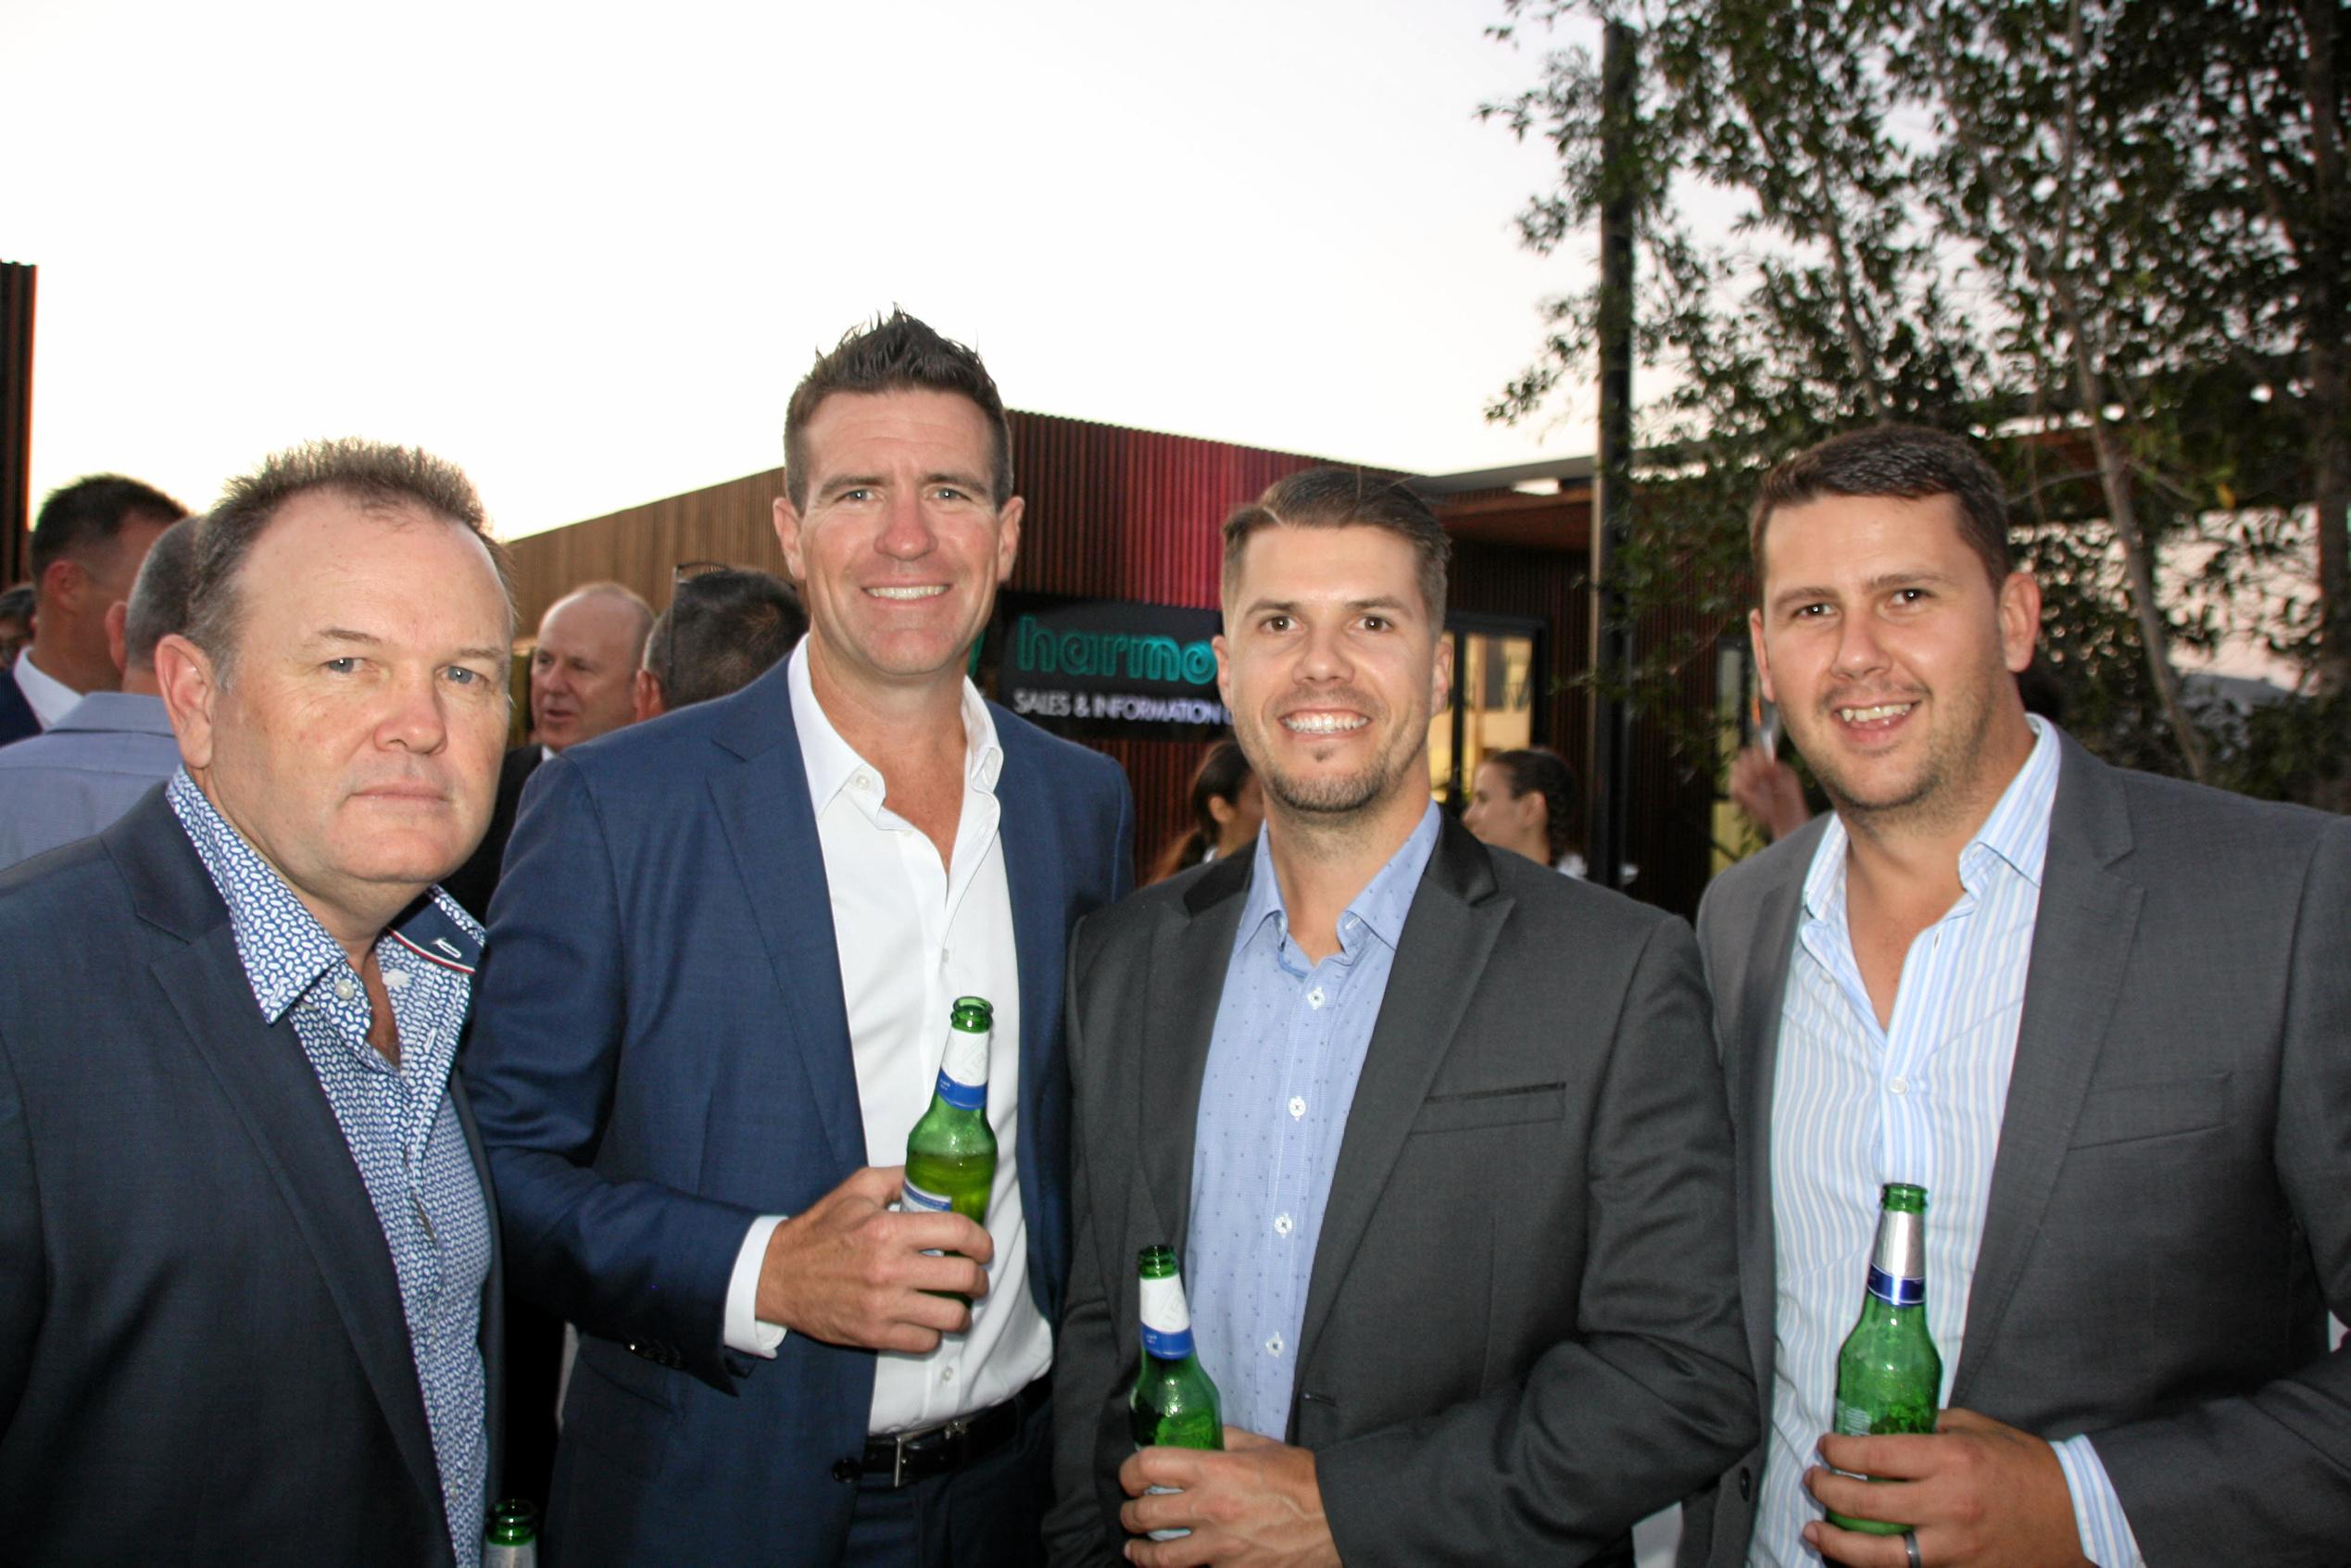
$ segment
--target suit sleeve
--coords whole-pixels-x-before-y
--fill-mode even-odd
[[[1114,1317],[1119,1284],[1104,1268],[1088,1162],[1089,1136],[1082,1081],[1075,1083],[1071,1198],[1074,1229],[1070,1275],[1055,1353],[1054,1500],[1043,1525],[1049,1561],[1056,1568],[1097,1568],[1122,1561],[1123,1535],[1105,1514],[1103,1487],[1111,1483],[1098,1472],[1102,1423],[1113,1406],[1121,1380]],[[1064,1020],[1073,1080],[1079,1080],[1087,1059],[1083,1013],[1077,1002],[1084,981],[1085,923],[1073,937]]]
[[[2333,1565],[2351,1538],[2351,1345],[2315,1357],[2302,1370],[2242,1396],[2211,1400],[2167,1416],[2088,1434],[2151,1562],[2226,1562],[2255,1554],[2265,1563]],[[2351,819],[2337,819],[2322,833],[2300,897],[2293,947],[2276,1112],[2275,1165],[2331,1311],[2351,1321]]]
[[[1631,971],[1593,1117],[1586,1185],[1590,1223],[1574,1336],[1543,1353],[1519,1386],[1321,1449],[1316,1460],[1324,1504],[1341,1559],[1352,1568],[1451,1562],[1581,1561],[1621,1538],[1636,1521],[1716,1476],[1754,1441],[1759,1426],[1741,1323],[1734,1257],[1729,1130],[1694,944],[1686,924],[1661,921]]]
[[[611,1182],[593,1168],[626,1040],[623,935],[610,848],[594,800],[575,767],[559,757],[539,768],[527,787],[496,897],[466,1062],[466,1078],[497,1187],[510,1272],[522,1292],[595,1335],[629,1344],[727,1390],[735,1376],[723,1344],[725,1287],[754,1211],[645,1181]]]

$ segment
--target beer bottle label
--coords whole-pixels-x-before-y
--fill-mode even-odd
[[[1868,1411],[1854,1404],[1840,1401],[1834,1407],[1832,1430],[1835,1435],[1857,1436],[1871,1435],[1872,1419]]]
[[[901,1186],[901,1208],[907,1212],[947,1212],[951,1209],[952,1200],[948,1197],[931,1192],[906,1180]]]
[[[1194,1353],[1193,1336],[1180,1277],[1145,1278],[1138,1280],[1140,1329],[1145,1349],[1152,1358],[1164,1361],[1180,1360]]]
[[[1867,1289],[1870,1295],[1890,1305],[1900,1308],[1920,1306],[1925,1299],[1925,1283],[1923,1277],[1906,1277],[1888,1272],[1873,1264],[1867,1273]]]
[[[936,1087],[937,1097],[958,1110],[969,1110],[984,1109],[987,1098],[988,1035],[950,1028]]]

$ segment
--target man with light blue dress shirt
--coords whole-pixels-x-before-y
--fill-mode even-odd
[[[497,1238],[482,1150],[452,1069],[481,947],[481,929],[433,884],[467,854],[485,825],[507,721],[512,600],[471,486],[455,468],[410,449],[340,441],[285,452],[232,485],[197,536],[185,631],[160,639],[154,660],[184,765],[103,833],[0,875],[0,947],[27,983],[0,988],[0,1540],[27,1562],[330,1562],[391,1567],[479,1563],[493,1474]]]
[[[1963,440],[1924,430],[1878,426],[1791,458],[1766,479],[1751,523],[1760,602],[1750,621],[1763,686],[1836,809],[1718,879],[1699,916],[1740,1148],[1741,1269],[1766,1439],[1687,1513],[1684,1565],[1833,1562],[1879,1568],[2220,1562],[2338,1564],[2351,1532],[2351,1359],[2327,1349],[2326,1312],[2351,1301],[2350,973],[2351,822],[2109,768],[2021,705],[2015,676],[2033,660],[2040,591],[2011,565],[2000,478]],[[1831,1436],[1838,1350],[1857,1312],[1883,1183],[1926,1187],[1926,1311],[1945,1370],[1939,1430],[1921,1436]],[[1907,1528],[1880,1536],[1833,1527],[1823,1509]]]
[[[126,599],[145,553],[159,533],[186,514],[186,508],[154,487],[119,474],[91,474],[58,488],[43,500],[30,540],[34,610],[30,639],[0,675],[0,746],[22,740],[51,728],[88,693],[118,689],[120,663],[110,655],[107,620],[110,608]]]
[[[1702,1482],[1756,1432],[1735,1292],[1727,1124],[1691,932],[1675,919],[1478,842],[1431,801],[1427,735],[1452,676],[1442,632],[1447,540],[1426,505],[1400,484],[1353,470],[1324,468],[1285,479],[1226,522],[1219,684],[1266,801],[1265,827],[1252,847],[1162,883],[1081,925],[1070,962],[1075,1236],[1057,1375],[1056,1504],[1047,1533],[1056,1564],[1400,1564],[1630,1562],[1629,1527]],[[1155,1242],[1180,1248],[1199,1356],[1224,1395],[1226,1452],[1132,1448],[1125,1399],[1138,1353],[1135,1258]]]
[[[107,632],[122,678],[120,691],[92,691],[44,733],[0,749],[0,869],[100,831],[179,767],[180,756],[155,675],[155,648],[163,635],[184,632],[194,558],[195,522],[192,518],[163,531],[150,549],[128,598],[108,610]]]

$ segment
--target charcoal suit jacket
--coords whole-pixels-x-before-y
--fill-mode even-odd
[[[2061,735],[2061,763],[2010,1085],[1950,1402],[2053,1439],[2088,1432],[2150,1565],[2243,1562],[2337,1568],[2351,1557],[2351,1356],[2326,1348],[2326,1313],[2351,1311],[2351,821],[2108,767]],[[1750,1354],[1766,1411],[1773,1380],[1775,1279],[1770,1119],[1782,1003],[1817,825],[1726,872],[1709,891],[1699,920],[1737,1132],[1741,1249]],[[1754,1449],[1686,1514],[1682,1565],[1744,1563],[1765,1453]]]
[[[1286,1441],[1315,1450],[1322,1501],[1348,1566],[1629,1562],[1630,1524],[1698,1485],[1754,1440],[1757,1429],[1733,1273],[1729,1142],[1693,940],[1681,921],[1479,842],[1448,819],[1414,896],[1349,1113],[1309,1282]],[[1075,1099],[1075,1241],[1056,1375],[1056,1503],[1047,1529],[1055,1564],[1093,1568],[1120,1561],[1118,1465],[1132,1450],[1125,1406],[1138,1359],[1136,1252],[1152,1243],[1186,1244],[1201,1081],[1254,857],[1236,855],[1150,888],[1082,925],[1073,946],[1068,1029]]]

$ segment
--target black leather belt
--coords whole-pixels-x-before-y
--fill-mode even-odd
[[[1043,1409],[1050,1398],[1050,1379],[1038,1378],[1012,1399],[933,1427],[868,1440],[860,1468],[862,1474],[897,1488],[952,1472],[1005,1447],[1018,1436],[1025,1422]]]

